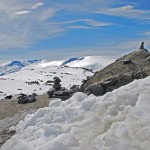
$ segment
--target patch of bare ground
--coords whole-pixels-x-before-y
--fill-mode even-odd
[[[26,115],[29,114],[34,113],[37,109],[45,107],[47,107],[50,101],[50,100],[46,94],[44,94],[36,97],[36,101],[32,103],[22,104],[18,104],[17,101],[17,96],[14,96],[11,100],[9,99],[1,100],[0,103],[0,147],[9,139],[15,134],[15,131],[10,131],[9,128],[18,124],[19,122],[19,121],[23,120]]]

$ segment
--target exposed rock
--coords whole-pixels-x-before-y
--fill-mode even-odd
[[[144,42],[142,42],[140,46],[140,49],[144,49]]]
[[[32,81],[30,82],[25,82],[29,85],[31,85],[35,84],[40,85],[38,81]]]
[[[54,84],[54,81],[50,80],[49,80],[44,83],[47,85],[52,85],[53,82]]]
[[[5,99],[10,99],[14,96],[11,95],[9,95],[4,98]]]
[[[150,63],[150,56],[146,58],[146,61],[149,61]]]
[[[53,79],[54,79],[53,89],[54,88],[56,90],[60,90],[61,89],[61,85],[60,82],[61,82],[60,78],[59,78],[55,76]]]
[[[61,89],[61,84],[58,83],[57,85],[56,82],[53,86],[54,89],[59,90]]]
[[[71,90],[67,90],[67,89],[63,87],[59,89],[58,88],[50,88],[48,92],[47,93],[48,97],[51,98],[60,98],[61,100],[65,100],[71,97],[74,93],[79,92],[81,91],[78,85],[74,85],[69,89]],[[53,86],[54,87],[55,83]]]
[[[135,79],[139,79],[144,78],[150,75],[150,61],[149,63],[150,57],[150,52],[149,52],[144,49],[140,49],[122,57],[113,63],[101,70],[96,72],[91,78],[86,81],[81,85],[81,89],[84,93],[85,92],[89,91],[95,95],[103,95],[106,92],[113,91],[113,90],[118,88],[131,82]],[[99,90],[95,89],[99,87]],[[103,90],[105,89],[105,92]]]
[[[27,96],[23,95],[17,98],[20,100],[18,100],[18,104],[22,104],[31,103],[37,100],[34,98],[38,95],[35,93],[31,94],[33,95],[29,95]]]
[[[124,65],[129,64],[133,62],[129,59],[127,60],[123,60],[123,63],[126,64]]]
[[[54,88],[50,88],[48,92],[47,93],[48,97],[51,98],[53,97],[55,89]]]
[[[87,95],[94,94],[95,96],[104,95],[106,92],[106,88],[102,86],[98,85],[93,85],[91,86],[85,90],[85,92]]]
[[[59,77],[56,76],[52,79],[54,79],[54,83],[60,83],[61,81]]]

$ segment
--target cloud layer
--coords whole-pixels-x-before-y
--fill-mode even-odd
[[[78,12],[81,13],[91,11],[91,10],[93,6],[88,10],[86,9],[90,8],[91,2],[87,0],[87,3],[83,0],[81,2],[83,5],[82,6],[74,1],[67,1],[67,0],[63,3],[61,3],[61,1],[54,2],[51,0],[49,2],[45,1],[33,0],[0,0],[0,47],[1,49],[18,48],[24,48],[28,47],[32,44],[39,40],[44,39],[51,37],[51,38],[61,33],[74,28],[79,29],[77,28],[88,29],[93,29],[94,27],[98,27],[112,25],[112,23],[106,22],[97,21],[92,19],[84,19],[81,14],[81,18],[73,20],[71,19],[67,19],[67,17],[65,21],[55,21],[54,22],[55,18],[59,18],[61,11],[77,13],[76,11],[80,11]],[[78,22],[85,22],[85,26],[78,25]],[[92,4],[97,3],[94,0]],[[71,10],[70,8],[72,5],[73,9]]]
[[[41,40],[51,38],[55,38],[71,30],[96,30],[104,27],[109,28],[107,27],[119,25],[118,23],[109,19],[105,20],[99,15],[104,15],[109,17],[112,16],[120,17],[130,19],[136,21],[141,20],[145,23],[150,23],[150,10],[137,9],[134,3],[126,3],[122,1],[114,0],[110,1],[102,0],[80,0],[80,2],[75,0],[63,0],[65,1],[59,0],[56,1],[50,0],[0,0],[0,51],[11,49],[22,49],[29,48],[37,42]],[[145,31],[145,34],[143,34],[147,40],[150,35],[149,31]]]

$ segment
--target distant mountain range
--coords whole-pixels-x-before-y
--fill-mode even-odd
[[[17,72],[18,71],[22,68],[31,64],[35,63],[40,62],[40,60],[34,59],[32,60],[23,61],[15,60],[8,62],[0,64],[0,76],[5,75],[11,73]]]
[[[94,71],[94,72],[100,70],[109,64],[110,64],[115,61],[115,58],[113,57],[107,56],[103,57],[105,56],[86,56],[84,57],[79,57],[81,58],[75,57],[73,57],[65,60],[53,61],[45,61],[45,60],[40,64],[44,67],[49,66],[63,66],[74,67],[78,67],[90,69]]]
[[[95,56],[88,56],[84,57],[79,57],[81,58],[75,57],[69,58],[65,60],[52,61],[44,60],[38,60],[36,59],[23,61],[17,60],[10,61],[5,63],[1,63],[0,66],[0,76],[16,72],[23,68],[32,64],[37,63],[42,66],[44,67],[55,66],[63,66],[74,67],[78,67],[90,69],[94,71],[94,72],[99,70],[103,68],[114,61],[115,59],[111,57]]]

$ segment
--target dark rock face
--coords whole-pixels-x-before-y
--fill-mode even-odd
[[[118,88],[131,82],[136,79],[139,79],[144,78],[150,75],[150,52],[144,49],[139,49],[141,50],[135,51],[119,59],[115,62],[109,65],[103,69],[97,72],[89,79],[84,83],[81,86],[81,90],[86,93],[86,92],[90,90],[90,92],[97,96],[105,94],[106,92],[110,92]]]

